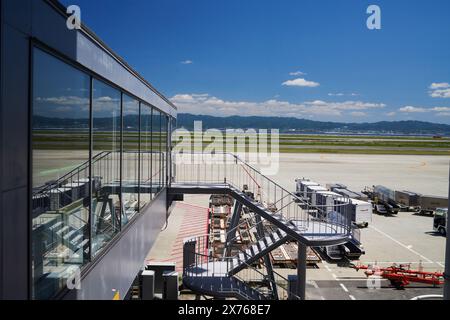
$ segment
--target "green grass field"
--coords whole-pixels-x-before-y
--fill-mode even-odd
[[[410,155],[431,155],[450,156],[450,138],[440,138],[413,136],[409,137],[401,136],[397,137],[393,136],[365,136],[307,135],[279,135],[279,150],[283,153],[310,153],[363,154],[387,154]],[[75,150],[88,148],[88,132],[39,131],[35,131],[33,139],[34,148],[44,150]],[[107,132],[96,132],[94,138],[94,149],[108,150],[112,144],[111,134]],[[139,145],[138,132],[124,132],[124,149],[129,150],[137,150]],[[160,143],[166,139],[165,135],[157,133],[152,136],[145,132],[140,143],[151,144],[157,149]],[[227,146],[233,145],[248,148],[250,143],[254,146],[256,140],[245,139],[242,135],[235,140],[230,138],[226,139]],[[207,147],[212,141],[204,140],[203,148]],[[224,151],[225,147],[220,147],[215,151]],[[200,152],[200,147],[195,149]],[[121,138],[116,135],[116,139]]]

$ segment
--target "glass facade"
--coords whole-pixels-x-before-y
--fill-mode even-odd
[[[92,246],[93,254],[96,255],[120,230],[122,202],[120,189],[121,183],[121,93],[100,81],[94,80],[93,85],[92,115],[93,121],[92,136],[93,134],[92,157]]]
[[[139,136],[140,132],[139,119],[139,115],[140,105],[138,101],[124,94],[123,99],[123,142],[122,165],[122,186],[123,206],[124,210],[122,214],[122,225],[126,225],[139,211],[140,207],[139,186]]]
[[[168,123],[172,118],[139,100],[75,68],[52,55],[36,48],[33,51],[32,155],[32,216],[32,270],[34,299],[50,299],[57,294],[118,235],[167,184]]]
[[[154,193],[152,175],[153,160],[152,151],[153,147],[152,140],[152,117],[153,109],[145,104],[141,104],[140,112],[140,132],[140,160],[141,158],[140,167],[140,194],[141,208],[151,201],[153,198]]]

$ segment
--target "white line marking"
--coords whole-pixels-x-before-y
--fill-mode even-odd
[[[445,268],[445,265],[439,262],[436,262],[436,265],[437,263],[440,267]]]
[[[366,264],[374,265],[387,264],[392,265],[393,263],[400,264],[421,264],[419,263],[426,264],[432,264],[436,263],[438,264],[441,262],[432,262],[414,261],[416,262],[410,261],[375,261],[371,262],[361,261],[361,263]]]
[[[341,288],[347,293],[349,292],[349,291],[344,284],[340,283]]]
[[[325,301],[325,297],[321,296],[321,298],[320,296],[321,300]]]
[[[356,299],[353,295],[349,295],[350,299],[352,300],[356,300]]]
[[[401,246],[405,248],[411,252],[417,255],[428,262],[432,263],[433,261],[422,255],[416,251],[410,248],[404,244],[399,241],[395,239],[391,236],[373,226],[370,226],[368,227],[374,230],[388,238]]]
[[[338,276],[337,278],[336,274],[333,273],[332,275],[335,280],[337,280]]]
[[[331,268],[327,265],[325,265],[325,268],[330,272],[331,272]]]
[[[319,287],[315,281],[313,281],[311,282],[313,286],[315,289],[319,289]]]
[[[366,278],[357,277],[352,279],[348,278],[337,278],[336,281],[343,281],[347,282],[349,281],[356,282],[360,281],[359,282],[363,281],[366,282],[367,280],[367,278]],[[387,281],[387,279],[378,279],[381,281]]]

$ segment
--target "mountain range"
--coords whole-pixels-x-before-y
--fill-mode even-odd
[[[333,122],[325,122],[294,118],[280,117],[242,117],[238,116],[220,117],[186,114],[178,114],[177,125],[181,127],[192,130],[194,125],[194,121],[202,121],[203,129],[209,129],[213,128],[222,129],[235,129],[240,128],[245,129],[249,128],[258,129],[278,129],[282,132],[299,133],[325,133],[329,132],[344,133],[382,133],[407,134],[450,135],[450,125],[418,121],[386,121],[371,123],[355,123]]]
[[[201,115],[183,114],[178,114],[177,123],[177,127],[193,130],[195,121],[201,121],[203,130],[215,128],[216,129],[279,129],[281,133],[365,133],[388,134],[412,134],[435,135],[450,136],[450,125],[418,121],[387,121],[371,123],[355,123],[333,122],[325,122],[294,118],[280,117],[242,117],[238,116],[220,117]],[[88,119],[53,118],[40,116],[33,116],[33,127],[37,129],[86,129],[90,126]],[[94,121],[95,129],[108,130],[112,129],[112,124],[118,120],[114,121],[110,118],[99,118]],[[129,130],[138,130],[139,126],[139,117],[136,115],[129,115],[124,118],[124,126]],[[158,119],[153,121],[158,124]]]

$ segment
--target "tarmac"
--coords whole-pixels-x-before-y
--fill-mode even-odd
[[[295,190],[295,178],[306,177],[323,184],[341,182],[355,191],[361,191],[364,187],[379,184],[400,190],[404,189],[421,193],[444,196],[448,195],[448,169],[449,161],[447,157],[429,156],[365,155],[284,154],[280,155],[280,171],[271,178],[289,190]],[[445,248],[445,238],[433,232],[432,217],[419,215],[409,212],[401,212],[394,216],[373,215],[373,220],[367,229],[362,229],[361,239],[366,252],[357,263],[384,266],[389,266],[393,264],[411,264],[411,268],[434,272],[444,270]],[[381,280],[379,285],[373,286],[373,282],[368,281],[363,272],[350,268],[348,262],[333,263],[325,261],[318,264],[318,269],[307,269],[307,299],[316,300],[382,300],[411,299],[419,295],[442,294],[442,287],[412,284],[404,290],[398,290],[390,286],[389,281]],[[187,195],[183,203],[178,203],[172,213],[167,229],[161,232],[147,259],[155,261],[177,261],[177,269],[181,262],[177,252],[183,237],[200,235],[206,222],[205,210],[208,206],[208,196],[200,195]],[[189,219],[196,217],[199,228],[190,234],[183,217],[190,211]],[[296,269],[277,269],[277,272],[287,275],[296,273]]]

